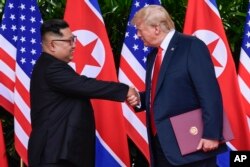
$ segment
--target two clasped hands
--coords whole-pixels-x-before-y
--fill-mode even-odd
[[[128,104],[129,104],[133,107],[139,104],[140,102],[140,98],[139,94],[135,88],[130,86],[129,89],[127,96],[127,100]]]

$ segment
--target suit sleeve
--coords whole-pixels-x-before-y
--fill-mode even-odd
[[[55,62],[49,66],[46,72],[46,79],[50,87],[56,91],[60,92],[67,95],[72,96],[86,98],[104,99],[108,100],[121,101],[125,101],[128,91],[129,87],[126,85],[122,83],[108,81],[104,81],[98,80],[84,76],[78,75],[68,64],[61,62]]]
[[[209,51],[207,47],[200,39],[194,38],[191,45],[190,52],[188,59],[188,67],[189,73],[194,84],[194,88],[198,96],[201,106],[203,112],[202,115],[204,126],[203,138],[212,139],[217,139],[217,140],[221,139],[222,130],[223,116],[223,106],[221,94],[220,90],[215,74],[214,68]]]

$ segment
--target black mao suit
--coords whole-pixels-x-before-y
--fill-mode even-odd
[[[200,151],[196,152],[183,157],[181,154],[177,144],[169,118],[172,116],[184,113],[197,108],[202,108],[203,112],[204,129],[203,138],[219,140],[222,139],[222,120],[223,110],[221,93],[215,75],[214,66],[213,66],[209,52],[205,44],[200,40],[198,38],[184,35],[178,32],[175,32],[170,42],[165,54],[161,67],[156,88],[156,93],[153,106],[154,108],[154,119],[156,126],[158,138],[164,154],[168,161],[174,165],[181,165],[204,159],[215,155],[226,150],[225,144],[220,145],[218,150],[207,153]],[[146,80],[146,91],[141,93],[142,105],[142,109],[146,109],[148,132],[150,134],[150,104],[151,74],[157,50],[153,50],[147,59]],[[152,152],[151,144],[152,138],[149,134],[150,151]],[[153,158],[151,155],[151,162],[153,162]]]
[[[59,159],[65,159],[70,161],[80,167],[89,167],[94,166],[95,134],[95,125],[93,109],[90,102],[90,98],[103,99],[118,101],[125,101],[129,86],[121,83],[99,81],[94,79],[79,75],[66,63],[57,59],[46,53],[42,53],[34,68],[31,79],[30,91],[31,107],[31,118],[32,130],[28,146],[28,157],[30,166],[35,166],[41,161],[49,163],[54,163]]]

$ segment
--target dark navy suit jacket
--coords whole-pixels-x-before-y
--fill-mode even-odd
[[[191,36],[187,36],[178,32],[176,32],[171,40],[164,57],[161,67],[157,84],[156,93],[153,106],[154,108],[154,117],[157,130],[157,134],[164,153],[169,162],[175,165],[180,165],[204,159],[215,155],[226,150],[225,144],[221,144],[218,150],[207,153],[200,151],[184,156],[181,155],[169,118],[176,115],[184,113],[197,108],[202,108],[203,114],[204,129],[203,138],[219,140],[222,139],[222,129],[223,107],[222,99],[220,89],[215,74],[213,63],[212,63],[209,51],[204,43],[196,37]],[[151,73],[157,50],[153,50],[147,59],[146,80],[146,91],[140,93],[142,101],[142,109],[146,109],[147,119],[147,126],[150,127],[149,122],[151,78]],[[151,140],[151,134],[149,136],[149,144]],[[148,133],[150,134],[150,128],[148,128]],[[153,162],[152,156],[151,161]]]

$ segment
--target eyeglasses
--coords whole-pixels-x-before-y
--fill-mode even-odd
[[[67,42],[71,45],[72,45],[76,42],[77,38],[77,36],[73,36],[69,39],[58,39],[52,40],[52,42],[55,41],[60,41]]]

